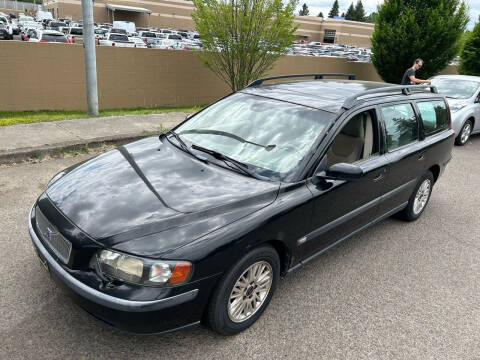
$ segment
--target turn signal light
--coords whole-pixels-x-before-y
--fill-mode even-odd
[[[188,262],[177,262],[175,266],[169,281],[168,283],[171,284],[181,283],[186,281],[190,272],[191,264]]]

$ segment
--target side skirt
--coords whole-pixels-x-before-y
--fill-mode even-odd
[[[287,273],[290,273],[298,269],[302,266],[311,261],[338,244],[360,232],[373,225],[385,219],[402,210],[407,206],[408,202],[405,202],[400,205],[394,208],[381,216],[357,229],[352,232],[329,245],[318,252],[307,258],[302,261],[293,267],[289,269]]]

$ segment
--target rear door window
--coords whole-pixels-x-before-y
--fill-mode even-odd
[[[386,142],[388,151],[391,151],[414,142],[418,140],[418,124],[412,105],[408,103],[406,104],[396,104],[382,107],[381,111],[385,126],[386,132]]]
[[[438,101],[433,101],[417,102],[417,104],[421,117],[423,124],[425,136],[431,135],[449,128],[449,123],[447,110],[445,102],[440,100]]]

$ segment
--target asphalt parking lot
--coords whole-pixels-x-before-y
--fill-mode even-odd
[[[252,328],[234,337],[222,337],[205,328],[154,336],[134,336],[119,331],[101,323],[76,306],[54,285],[34,254],[27,230],[27,215],[30,207],[51,177],[61,169],[93,155],[85,155],[0,167],[0,359],[222,359],[480,359],[480,136],[474,136],[465,147],[455,147],[453,157],[444,175],[435,186],[431,200],[423,216],[416,223],[407,223],[394,219],[388,219],[346,241],[311,263],[282,280],[268,309]]]

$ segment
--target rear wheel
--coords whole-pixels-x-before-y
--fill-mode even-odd
[[[211,328],[222,335],[234,335],[248,328],[259,318],[269,303],[278,283],[280,271],[280,261],[277,252],[270,246],[262,246],[251,251],[236,263],[230,271],[226,273],[215,290],[208,308],[207,321]]]
[[[428,202],[430,198],[433,187],[434,181],[433,173],[429,171],[423,175],[418,182],[408,202],[407,206],[400,214],[403,219],[409,221],[414,221],[418,219],[421,215],[425,209]]]
[[[472,122],[468,119],[464,124],[457,137],[455,141],[456,145],[462,146],[465,145],[469,138],[473,128]]]

